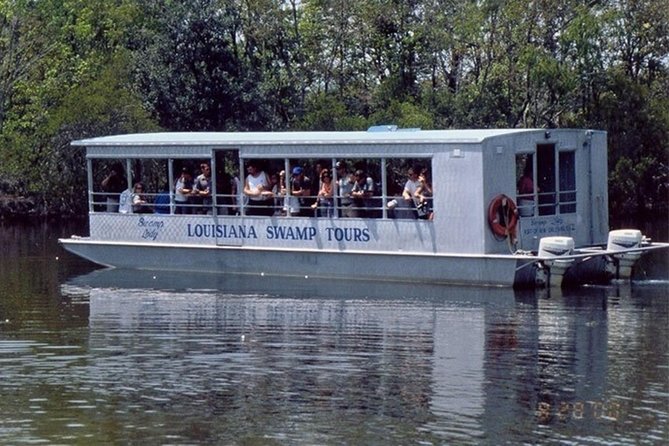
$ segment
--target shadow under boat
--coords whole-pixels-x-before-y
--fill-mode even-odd
[[[146,289],[179,293],[200,291],[230,294],[298,298],[381,299],[399,299],[410,300],[414,299],[442,301],[447,300],[474,302],[493,302],[498,305],[503,304],[513,304],[515,297],[514,289],[507,287],[483,287],[412,283],[397,281],[379,281],[361,280],[353,278],[349,280],[316,278],[305,276],[291,277],[253,274],[209,273],[186,273],[182,274],[166,271],[109,268],[98,270],[68,279],[62,286],[63,295],[80,293],[87,289],[99,288],[112,289]]]

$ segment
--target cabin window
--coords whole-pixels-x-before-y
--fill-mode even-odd
[[[561,214],[568,213],[576,213],[576,192],[575,169],[575,152],[571,151],[559,152],[559,211]]]
[[[516,157],[516,164],[518,183],[518,203],[520,216],[535,216],[534,197],[537,197],[538,204],[536,208],[538,215],[551,215],[572,213],[576,212],[576,192],[575,151],[556,151],[555,144],[539,144],[537,148],[536,156],[529,154],[521,154]]]
[[[314,158],[240,159],[238,149],[213,149],[213,158],[145,158],[90,160],[90,208],[96,212],[101,212],[220,215],[304,216],[309,217],[354,218],[432,219],[431,158]],[[267,198],[246,191],[248,177],[257,170],[264,173],[263,186]],[[131,206],[135,195],[141,195],[141,206]]]
[[[433,209],[432,205],[433,197],[431,174],[431,160],[427,158],[403,158],[401,159],[388,159],[386,165],[386,183],[387,191],[386,210],[388,218],[405,219],[433,219]]]
[[[143,213],[153,213],[156,205],[156,200],[161,212],[169,210],[169,206],[165,207],[160,206],[169,204],[168,160],[164,159],[136,159],[131,163],[132,169],[132,175],[131,176],[133,187],[139,182],[142,186],[142,199],[146,204],[137,208]],[[160,195],[161,199],[157,199]]]
[[[431,159],[346,158],[342,159],[295,158],[291,159],[271,159],[267,160],[251,159],[241,160],[245,174],[241,186],[243,200],[242,211],[244,215],[266,215],[292,217],[371,218],[431,218],[432,192],[430,180]],[[249,175],[257,176],[257,170],[264,172],[268,178],[273,197],[271,203],[257,196],[258,192],[252,188],[261,180],[255,179],[248,183]],[[413,169],[416,173],[415,181],[422,180],[424,184],[419,191],[425,203],[417,198],[402,199],[409,172]]]

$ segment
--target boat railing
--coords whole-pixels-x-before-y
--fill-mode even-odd
[[[148,192],[140,194],[144,203],[133,206],[129,205],[124,208],[119,202],[119,195],[107,192],[90,192],[91,211],[102,213],[133,213],[175,215],[195,215],[200,214],[226,216],[251,215],[253,209],[262,209],[268,213],[262,215],[290,217],[287,213],[284,204],[285,196],[272,197],[270,207],[266,203],[261,205],[249,200],[245,197],[235,194],[217,194],[213,197],[189,197],[189,201],[181,203],[175,200],[175,193],[166,191],[154,193]],[[346,208],[349,212],[344,215],[344,208],[341,204],[341,197],[335,195],[332,199],[332,211],[327,211],[323,205],[310,206],[316,202],[317,196],[302,196],[304,204],[299,215],[309,217],[347,217],[389,219],[417,219],[419,216],[412,201],[408,202],[400,196],[390,196],[381,194],[369,197],[363,203]]]
[[[576,212],[576,200],[577,192],[574,188],[573,190],[562,190],[558,192],[539,192],[531,194],[518,194],[517,197],[518,212],[521,217],[531,217],[537,215],[571,214]]]

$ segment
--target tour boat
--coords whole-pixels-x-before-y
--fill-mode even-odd
[[[90,234],[59,240],[67,250],[101,265],[127,269],[161,270],[188,277],[189,273],[244,274],[250,280],[263,275],[337,279],[506,286],[560,286],[631,278],[635,262],[647,251],[669,247],[667,243],[652,242],[637,229],[608,230],[606,132],[576,129],[506,129],[426,130],[379,126],[360,132],[169,132],[107,136],[76,141],[72,145],[86,149]]]

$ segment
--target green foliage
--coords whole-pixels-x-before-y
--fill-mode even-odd
[[[331,130],[359,130],[375,124],[394,124],[404,127],[436,128],[459,127],[587,127],[608,130],[611,177],[611,215],[617,217],[667,212],[667,171],[669,152],[669,13],[665,0],[598,2],[566,1],[385,0],[199,0],[191,3],[173,0],[0,0],[0,175],[41,197],[45,208],[80,210],[83,159],[68,143],[80,137],[164,128],[168,130],[279,130],[286,129]]]
[[[305,130],[329,130],[333,131],[340,130],[363,130],[368,126],[366,118],[359,116],[352,116],[349,112],[345,104],[337,97],[323,93],[309,98],[308,107],[308,111],[296,127]]]
[[[378,111],[371,115],[370,120],[372,125],[394,124],[401,128],[409,128],[434,129],[434,119],[428,111],[422,109],[411,102],[406,102],[392,101],[386,109]]]

